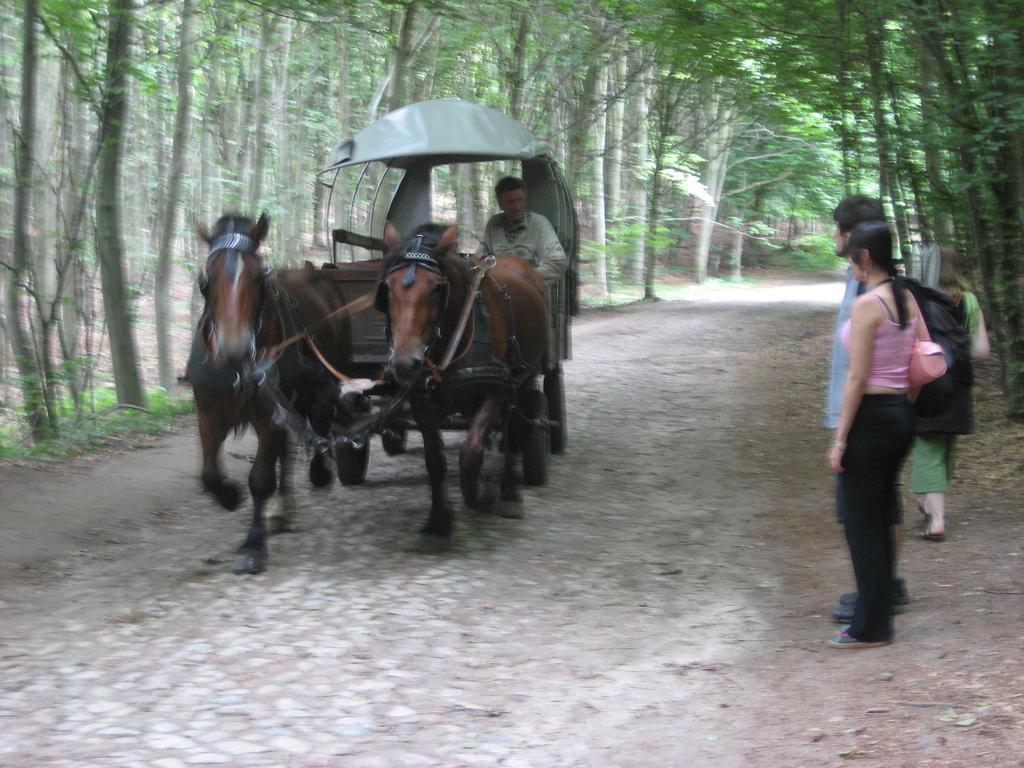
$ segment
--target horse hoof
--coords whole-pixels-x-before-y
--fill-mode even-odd
[[[490,513],[494,511],[498,500],[497,495],[492,491],[487,491],[480,495],[476,508],[478,512],[485,513]]]
[[[522,503],[522,496],[518,488],[513,487],[511,488],[503,489],[500,497],[502,502],[518,503]]]
[[[309,470],[309,478],[312,484],[316,487],[324,487],[330,485],[333,479],[333,475],[328,464],[315,459],[310,465]]]
[[[255,574],[262,573],[266,567],[266,557],[263,553],[244,551],[238,553],[233,569],[233,573],[237,575]]]
[[[461,488],[463,499],[467,507],[473,510],[478,510],[480,506],[479,484],[476,480],[470,481],[463,479],[461,484]]]
[[[502,499],[501,503],[496,506],[495,513],[500,517],[508,519],[523,519],[525,515],[524,506],[521,500],[514,500]]]
[[[293,531],[288,518],[280,516],[266,518],[266,528],[268,535],[276,535]]]
[[[234,511],[239,506],[241,499],[241,492],[240,487],[236,484],[227,484],[216,495],[220,505],[229,511]]]
[[[436,537],[447,538],[451,536],[454,528],[452,520],[442,521],[429,520],[425,526],[421,529],[421,534]]]

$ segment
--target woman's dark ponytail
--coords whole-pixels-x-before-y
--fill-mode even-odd
[[[907,291],[903,277],[897,273],[892,276],[894,300],[897,308],[897,316],[900,328],[905,328],[908,320],[908,314],[906,305],[905,296]]]

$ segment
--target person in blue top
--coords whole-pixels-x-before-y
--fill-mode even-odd
[[[848,352],[840,340],[840,333],[843,326],[850,317],[853,304],[865,287],[853,277],[852,268],[847,265],[843,298],[837,312],[832,347],[830,374],[826,398],[824,426],[833,432],[838,426],[843,391],[849,370],[849,359]],[[847,196],[838,204],[833,213],[835,224],[833,238],[837,256],[846,258],[850,234],[856,225],[864,222],[885,220],[885,212],[881,200],[864,195],[857,194]],[[852,620],[857,597],[856,591],[840,595],[838,608],[831,614],[834,620],[841,623],[848,623]],[[839,472],[836,477],[836,509],[837,521],[843,526],[845,519],[842,488],[843,475]],[[901,606],[908,602],[904,580],[895,575],[894,591],[896,605]],[[898,547],[900,526],[893,533]]]

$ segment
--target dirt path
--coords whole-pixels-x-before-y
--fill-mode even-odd
[[[567,454],[554,460],[549,486],[526,492],[524,521],[460,512],[451,546],[430,548],[415,533],[425,516],[426,480],[417,440],[404,456],[389,458],[374,444],[366,486],[314,491],[299,477],[300,532],[272,540],[270,572],[255,578],[230,576],[231,553],[242,537],[245,513],[225,513],[198,492],[196,443],[191,424],[149,448],[102,460],[3,469],[4,536],[0,538],[0,765],[11,768],[46,766],[420,766],[830,766],[856,758],[881,766],[1017,766],[1024,741],[1019,643],[1022,633],[1021,474],[981,460],[950,495],[951,535],[944,546],[908,539],[902,565],[914,601],[897,623],[897,644],[870,652],[835,651],[827,647],[834,596],[851,588],[850,566],[831,516],[831,480],[824,470],[820,402],[836,283],[722,291],[691,302],[657,304],[586,315],[574,328],[574,359],[566,368],[571,442]],[[231,472],[240,478],[252,445],[244,440],[229,447]]]

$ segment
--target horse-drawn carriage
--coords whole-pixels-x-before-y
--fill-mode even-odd
[[[285,487],[285,426],[316,447],[309,474],[315,485],[328,482],[323,461],[331,450],[343,484],[361,484],[367,468],[370,434],[378,433],[388,454],[402,452],[412,420],[422,433],[433,502],[425,532],[447,536],[454,521],[444,488],[445,463],[440,436],[441,428],[465,428],[468,433],[460,454],[460,478],[465,502],[475,508],[497,501],[479,488],[483,456],[493,428],[500,427],[505,463],[500,500],[517,502],[511,456],[522,454],[524,480],[532,485],[546,482],[548,453],[563,451],[567,435],[561,363],[570,354],[569,317],[576,307],[577,221],[569,190],[546,145],[519,124],[496,111],[454,99],[414,104],[392,112],[337,146],[319,180],[327,186],[331,260],[323,266],[269,273],[256,252],[268,224],[224,216],[212,233],[201,233],[210,247],[203,287],[207,302],[196,336],[188,376],[195,392],[204,457],[203,484],[227,508],[238,505],[238,488],[222,478],[217,456],[229,428],[250,422],[260,442],[249,481],[255,508],[248,537],[239,550],[236,572],[258,572],[266,566],[264,503],[275,488],[278,462]],[[569,260],[566,278],[546,286],[530,265],[511,254],[480,255],[461,251],[458,228],[429,224],[436,217],[458,215],[449,202],[435,203],[438,176],[455,168],[495,161],[520,164],[530,208],[548,218]]]
[[[519,163],[530,210],[541,214],[551,223],[570,262],[566,278],[550,288],[547,300],[548,346],[542,369],[551,452],[562,453],[566,442],[566,415],[561,363],[571,355],[570,318],[577,310],[578,221],[569,188],[546,142],[537,139],[522,125],[498,111],[458,99],[421,102],[395,110],[339,144],[332,153],[329,166],[318,177],[328,189],[328,240],[331,244],[331,264],[337,268],[337,278],[353,297],[361,291],[376,289],[380,262],[377,253],[385,251],[384,232],[388,222],[404,233],[439,216],[457,216],[450,203],[438,207],[434,190],[440,173],[454,177],[465,164]],[[382,313],[362,313],[352,324],[354,357],[358,362],[384,365],[389,354]],[[382,430],[382,445],[389,454],[401,450],[408,421],[399,417]],[[360,467],[365,473],[366,459],[339,451],[342,482],[361,482]],[[496,177],[483,185],[488,192]]]

